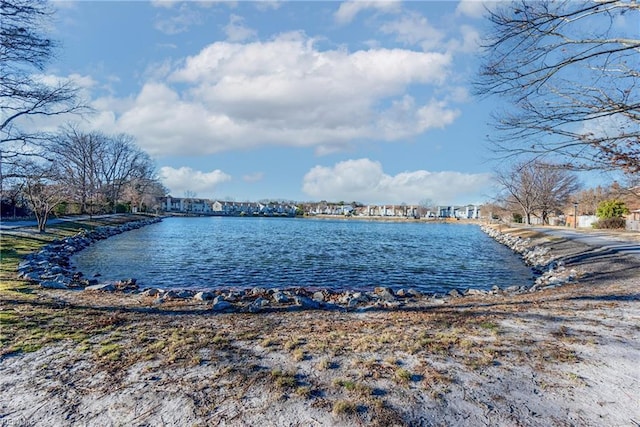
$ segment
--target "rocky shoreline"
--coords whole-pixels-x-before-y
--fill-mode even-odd
[[[531,267],[536,278],[533,285],[512,286],[504,289],[495,286],[489,291],[475,289],[453,290],[446,294],[425,294],[412,288],[395,290],[387,287],[376,287],[371,291],[353,291],[311,290],[303,288],[277,289],[262,288],[201,290],[180,289],[140,288],[135,278],[101,284],[97,278],[86,279],[82,272],[76,272],[70,263],[70,257],[74,254],[96,242],[118,234],[161,221],[161,218],[151,218],[115,226],[104,226],[90,232],[82,231],[74,236],[55,241],[25,258],[18,267],[18,274],[20,278],[39,284],[44,289],[79,290],[85,292],[113,292],[139,295],[153,299],[153,303],[158,304],[174,300],[208,304],[211,311],[228,312],[263,312],[270,311],[320,309],[329,310],[364,311],[374,309],[393,309],[422,303],[443,304],[449,299],[467,296],[484,296],[491,297],[509,294],[524,293],[553,288],[576,280],[579,275],[576,270],[565,268],[563,262],[554,259],[549,247],[533,245],[531,239],[503,233],[496,227],[488,225],[481,226],[482,231],[520,255],[526,264]]]

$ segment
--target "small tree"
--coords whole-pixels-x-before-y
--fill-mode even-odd
[[[620,218],[629,213],[628,209],[622,201],[618,200],[607,200],[609,201],[604,201],[599,204],[596,214],[600,219]]]
[[[630,212],[622,201],[618,200],[608,200],[600,203],[596,212],[599,219],[594,225],[595,228],[603,228],[607,229],[618,228],[624,228],[626,225],[626,220],[622,217]]]
[[[58,180],[59,174],[55,164],[48,165],[32,162],[24,165],[24,192],[31,209],[36,217],[37,221],[38,231],[43,234],[46,230],[46,226],[50,213],[61,203],[68,197],[67,187]]]

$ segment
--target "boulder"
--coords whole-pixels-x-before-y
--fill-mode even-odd
[[[291,300],[290,299],[285,293],[278,291],[277,291],[273,293],[272,297],[275,303],[279,304],[283,304],[287,303]]]
[[[83,289],[86,291],[93,291],[108,292],[112,292],[116,289],[114,285],[112,284],[99,284],[95,285],[90,285]]]
[[[319,291],[318,291],[314,293],[313,294],[313,300],[319,302],[324,302],[325,300],[325,296],[323,292]]]
[[[57,281],[44,281],[40,283],[41,288],[52,289],[68,289],[67,285],[61,282]]]
[[[146,289],[141,293],[143,296],[156,297],[162,292],[162,291],[156,288],[149,288],[151,289]]]
[[[295,296],[294,299],[295,304],[299,306],[304,309],[316,309],[320,308],[321,304],[320,303],[309,298],[304,296]]]
[[[200,291],[195,294],[194,297],[195,300],[204,301],[211,300],[214,298],[214,294],[210,292],[204,291]]]
[[[383,287],[376,287],[374,290],[374,294],[379,298],[385,301],[389,302],[396,301],[396,297],[393,292],[391,288]]]
[[[224,311],[233,308],[232,304],[224,300],[219,300],[218,298],[214,299],[214,302],[212,309],[212,310],[217,311]],[[217,299],[218,300],[217,302],[215,302]]]

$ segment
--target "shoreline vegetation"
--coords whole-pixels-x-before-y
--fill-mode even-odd
[[[225,296],[217,301],[231,305],[216,311],[214,299],[179,298],[133,292],[133,282],[105,292],[44,288],[18,277],[18,270],[26,255],[48,244],[67,246],[107,227],[121,227],[135,216],[123,216],[57,224],[41,235],[28,229],[3,231],[0,297],[0,421],[1,425],[104,424],[252,425],[268,423],[274,425],[476,425],[481,422],[496,425],[631,425],[640,422],[640,383],[636,365],[640,352],[640,300],[636,283],[640,264],[636,257],[607,254],[571,240],[555,238],[532,230],[493,225],[485,230],[540,268],[539,284],[486,293],[460,292],[456,295],[420,296],[379,288],[348,307],[357,295],[349,294],[343,307],[329,293],[292,294],[289,301],[275,306],[276,292],[259,290],[244,303]]]

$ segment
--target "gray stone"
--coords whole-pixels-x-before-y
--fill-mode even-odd
[[[222,311],[230,309],[233,307],[231,303],[228,302],[223,300],[219,300],[218,302],[214,302],[213,307],[212,305],[212,310],[217,311]]]
[[[250,312],[254,312],[253,313],[262,311],[264,307],[268,306],[270,302],[266,299],[262,298],[258,298],[252,303],[248,306],[249,313]]]
[[[412,297],[415,298],[420,298],[423,296],[421,292],[415,289],[411,288],[412,289],[407,290],[407,295]]]
[[[462,296],[456,289],[452,289],[448,294],[450,296],[454,298],[457,298]]]
[[[376,287],[374,290],[374,294],[379,298],[385,301],[391,302],[392,301],[396,301],[396,297],[393,292],[390,288],[382,287]]]
[[[67,285],[61,282],[55,281],[45,281],[40,283],[41,288],[54,289],[68,289]]]
[[[200,291],[195,294],[194,297],[195,300],[204,301],[210,300],[214,298],[214,294],[213,294],[210,292],[204,291]]]
[[[319,302],[323,302],[325,301],[325,297],[323,292],[319,291],[318,291],[313,294],[313,300]]]
[[[287,295],[282,292],[278,291],[276,291],[272,296],[273,300],[278,304],[282,304],[286,303],[290,301],[290,299]]]
[[[320,308],[320,303],[309,298],[304,296],[296,296],[294,299],[295,304],[302,307],[302,308],[309,309],[316,309]]]
[[[112,292],[115,290],[115,286],[112,284],[97,284],[99,285],[94,285],[88,286],[83,290],[88,291],[95,291],[108,292]]]
[[[161,292],[159,289],[155,288],[145,289],[141,294],[144,296],[154,297],[158,296]]]
[[[487,292],[482,290],[470,288],[465,291],[465,295],[477,296],[480,295],[486,295]]]
[[[165,291],[164,297],[166,298],[183,299],[187,299],[193,297],[193,293],[192,291],[182,290],[170,290],[166,292]]]

